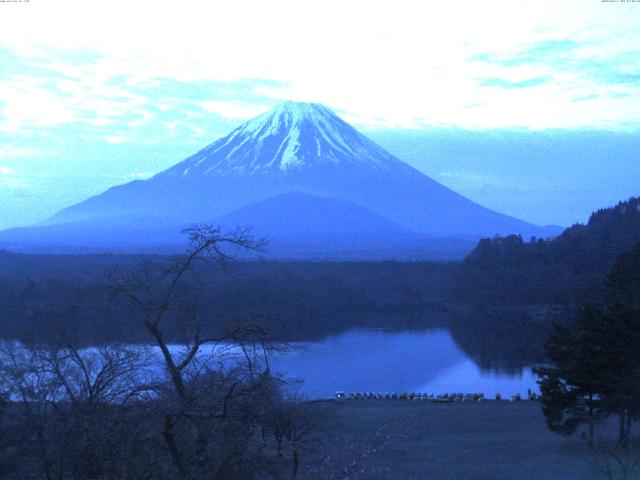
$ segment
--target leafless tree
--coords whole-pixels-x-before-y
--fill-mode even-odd
[[[605,480],[629,480],[637,478],[640,471],[640,443],[631,441],[626,446],[616,445],[598,444],[590,447],[588,458],[591,465]]]
[[[312,402],[300,397],[296,391],[294,393],[273,403],[266,416],[266,424],[276,441],[278,456],[282,456],[283,444],[286,440],[286,446],[291,456],[291,465],[290,478],[294,480],[298,478],[300,468],[301,454],[313,448],[314,442],[318,437],[313,438],[320,426],[324,424],[331,411],[330,404],[323,402]]]
[[[213,326],[211,316],[202,310],[200,296],[207,295],[208,282],[202,281],[210,262],[225,267],[231,259],[232,249],[261,249],[263,244],[241,229],[227,233],[218,228],[204,225],[187,230],[191,244],[187,254],[169,261],[163,256],[144,261],[137,270],[125,268],[110,277],[108,289],[120,313],[127,306],[149,335],[149,345],[110,344],[88,347],[75,343],[73,329],[67,328],[51,341],[36,345],[6,343],[0,352],[0,446],[4,428],[11,433],[14,451],[2,451],[20,459],[0,466],[4,479],[41,478],[52,480],[178,479],[191,480],[253,478],[282,478],[282,471],[295,480],[299,475],[302,451],[309,451],[314,430],[322,420],[322,410],[292,394],[286,382],[271,371],[270,356],[289,347],[276,339],[254,319],[239,316]]]
[[[142,375],[149,364],[145,349],[112,345],[98,348],[80,349],[72,345],[58,346],[31,346],[14,343],[5,345],[0,352],[0,378],[10,401],[11,426],[16,435],[14,445],[20,446],[20,470],[16,478],[37,478],[56,479],[117,478],[117,456],[113,447],[120,444],[123,436],[123,408],[141,393]]]
[[[203,333],[202,314],[198,309],[198,295],[202,293],[199,273],[202,262],[208,260],[224,267],[231,259],[228,249],[260,250],[265,243],[254,238],[245,230],[238,229],[227,233],[217,227],[203,225],[186,230],[190,240],[190,248],[187,254],[166,265],[149,262],[141,266],[139,271],[114,278],[111,284],[114,296],[125,297],[149,334],[153,344],[159,352],[168,378],[158,404],[163,411],[162,436],[179,479],[206,478],[223,478],[226,472],[237,472],[246,466],[250,447],[246,440],[252,436],[255,417],[247,414],[245,407],[263,388],[270,376],[268,352],[271,347],[263,331],[250,323],[236,322],[215,335]],[[183,335],[182,344],[171,343],[166,331],[172,327],[169,319],[180,324]]]

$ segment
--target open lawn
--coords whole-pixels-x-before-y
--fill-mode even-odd
[[[594,459],[602,460],[602,456],[589,451],[581,436],[565,437],[549,432],[546,427],[539,403],[534,401],[509,402],[505,401],[493,401],[438,404],[405,400],[348,400],[343,403],[336,402],[330,419],[324,426],[335,445],[332,461],[346,464],[339,478],[425,479],[524,480],[550,479],[575,480],[608,479],[593,466]],[[602,440],[615,438],[614,421],[596,430]]]

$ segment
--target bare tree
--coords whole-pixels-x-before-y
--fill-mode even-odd
[[[142,376],[149,364],[145,349],[112,345],[98,348],[80,349],[72,345],[61,347],[9,344],[1,350],[1,379],[11,401],[12,428],[18,438],[15,444],[21,447],[22,462],[17,478],[43,477],[49,479],[76,478],[80,479],[117,478],[118,462],[117,447],[124,435],[122,408],[139,395]]]
[[[60,384],[46,372],[42,356],[15,343],[3,345],[2,352],[2,364],[1,376],[4,388],[8,391],[8,395],[16,405],[13,422],[13,426],[20,437],[26,434],[34,440],[30,448],[24,449],[20,452],[25,464],[34,464],[40,469],[47,480],[55,478],[53,472],[55,460],[52,450],[56,447],[50,443],[49,433],[55,424],[54,415],[55,402],[60,398]],[[24,441],[20,441],[16,444],[24,445]]]
[[[593,468],[606,480],[629,480],[637,478],[640,471],[640,445],[636,442],[631,442],[625,446],[619,445],[609,446],[604,444],[592,446],[589,451],[588,459]]]
[[[298,393],[294,392],[293,394],[278,401],[272,403],[266,417],[266,424],[276,441],[278,456],[282,457],[283,443],[286,439],[286,446],[291,456],[291,465],[290,478],[294,480],[298,478],[302,453],[314,447],[313,434],[317,433],[320,426],[325,423],[330,411],[328,404],[321,402],[312,402],[299,397]]]
[[[237,460],[247,458],[247,443],[237,442],[254,434],[248,424],[256,419],[246,414],[245,403],[260,390],[270,374],[267,352],[269,348],[263,331],[250,324],[237,322],[215,335],[203,332],[202,315],[197,306],[202,287],[199,276],[200,263],[209,260],[224,266],[232,259],[227,249],[260,250],[265,242],[253,238],[247,230],[237,229],[231,232],[224,232],[218,227],[203,225],[186,230],[190,241],[190,249],[184,257],[177,258],[169,265],[147,262],[137,272],[112,279],[113,296],[125,297],[149,334],[159,353],[169,381],[160,392],[162,402],[158,403],[163,411],[162,435],[178,479],[223,477],[226,471],[234,471],[246,464]],[[169,318],[182,327],[183,340],[180,345],[171,343],[166,331],[172,328]],[[228,436],[222,442],[225,429],[235,430],[231,440]]]
[[[224,267],[231,259],[231,249],[261,249],[264,242],[253,239],[244,229],[226,233],[216,227],[202,226],[187,230],[192,245],[185,256],[169,260],[159,256],[143,262],[137,270],[125,269],[111,276],[108,287],[113,302],[125,303],[149,335],[149,345],[106,344],[87,348],[75,342],[73,328],[68,328],[53,341],[36,345],[6,344],[0,353],[0,445],[5,424],[15,450],[6,449],[2,455],[12,454],[18,460],[0,466],[6,479],[39,478],[50,480],[180,479],[187,480],[254,478],[280,478],[285,470],[293,480],[299,476],[302,452],[310,451],[314,429],[321,423],[323,410],[289,393],[288,383],[271,372],[270,357],[289,346],[270,336],[259,320],[238,316],[217,325],[202,308],[201,295],[207,295],[207,260]]]

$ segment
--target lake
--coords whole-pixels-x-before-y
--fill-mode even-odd
[[[480,367],[465,351],[460,348],[449,331],[443,328],[435,328],[419,330],[396,330],[377,328],[355,328],[317,340],[294,343],[288,351],[271,354],[270,363],[272,371],[280,374],[292,383],[302,395],[311,398],[329,398],[335,396],[336,391],[370,393],[483,393],[488,398],[494,398],[497,392],[506,398],[519,393],[525,398],[528,389],[538,392],[536,377],[529,366],[497,365],[490,369]],[[233,345],[218,344],[202,347],[200,358],[218,368],[242,353]],[[149,351],[157,358],[141,373],[147,380],[156,376],[159,381],[165,374],[159,350],[152,346]],[[175,344],[170,347],[178,359],[183,358],[186,352],[184,346]],[[95,351],[95,347],[88,347],[83,352]]]
[[[300,393],[313,398],[325,398],[334,396],[336,391],[353,392],[365,392],[476,393],[483,393],[492,399],[499,392],[504,398],[519,393],[526,398],[527,390],[538,391],[536,378],[530,367],[515,369],[482,369],[459,348],[448,331],[443,329],[415,331],[398,331],[379,329],[353,329],[318,341],[298,343],[292,351],[276,355],[272,364],[272,369],[286,376],[300,379]]]

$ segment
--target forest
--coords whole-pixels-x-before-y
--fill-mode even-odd
[[[594,213],[586,225],[575,225],[555,239],[490,238],[482,241],[463,262],[239,262],[228,257],[223,247],[228,244],[249,249],[262,248],[247,232],[224,232],[213,226],[201,226],[186,232],[191,238],[191,249],[183,256],[61,255],[0,254],[0,322],[2,326],[0,413],[1,475],[5,478],[85,479],[90,478],[252,478],[287,475],[291,478],[332,478],[344,464],[331,464],[319,431],[329,412],[326,406],[299,398],[295,386],[269,370],[270,353],[287,349],[292,341],[312,339],[357,326],[398,329],[447,328],[461,348],[482,367],[554,361],[559,366],[544,371],[543,404],[549,427],[565,434],[586,423],[580,398],[558,386],[557,378],[581,381],[560,351],[575,327],[575,319],[587,303],[603,313],[615,301],[610,292],[629,294],[624,285],[638,285],[637,270],[627,271],[640,255],[640,212],[638,199],[633,199]],[[604,412],[622,414],[621,438],[628,438],[627,419],[636,415],[637,403],[621,403],[622,387],[611,388],[610,375],[596,385],[586,385],[608,402],[597,407]],[[615,289],[611,289],[611,268],[620,272]],[[616,324],[616,339],[625,328],[626,316]]]
[[[480,332],[499,334],[514,341],[500,343],[504,349],[518,350],[518,331],[547,332],[552,323],[571,320],[584,302],[602,304],[605,300],[606,276],[618,255],[631,249],[640,239],[640,199],[632,198],[613,207],[594,212],[585,225],[574,225],[555,239],[523,239],[518,236],[484,238],[462,262],[313,262],[233,261],[197,266],[197,280],[203,293],[191,300],[202,314],[202,329],[213,334],[241,318],[262,324],[279,340],[299,340],[316,338],[355,326],[372,326],[402,329],[444,324],[453,331],[460,343],[476,356],[483,357],[481,349],[494,350],[482,345],[474,345],[473,338]],[[95,345],[111,341],[144,342],[145,333],[122,301],[111,297],[108,286],[115,274],[132,274],[146,268],[171,264],[175,259],[169,256],[121,255],[32,255],[0,252],[0,336],[25,341],[54,340],[57,333],[73,332],[79,344]],[[166,336],[180,340],[179,322],[170,322]],[[540,341],[528,349],[535,358],[543,351]]]

